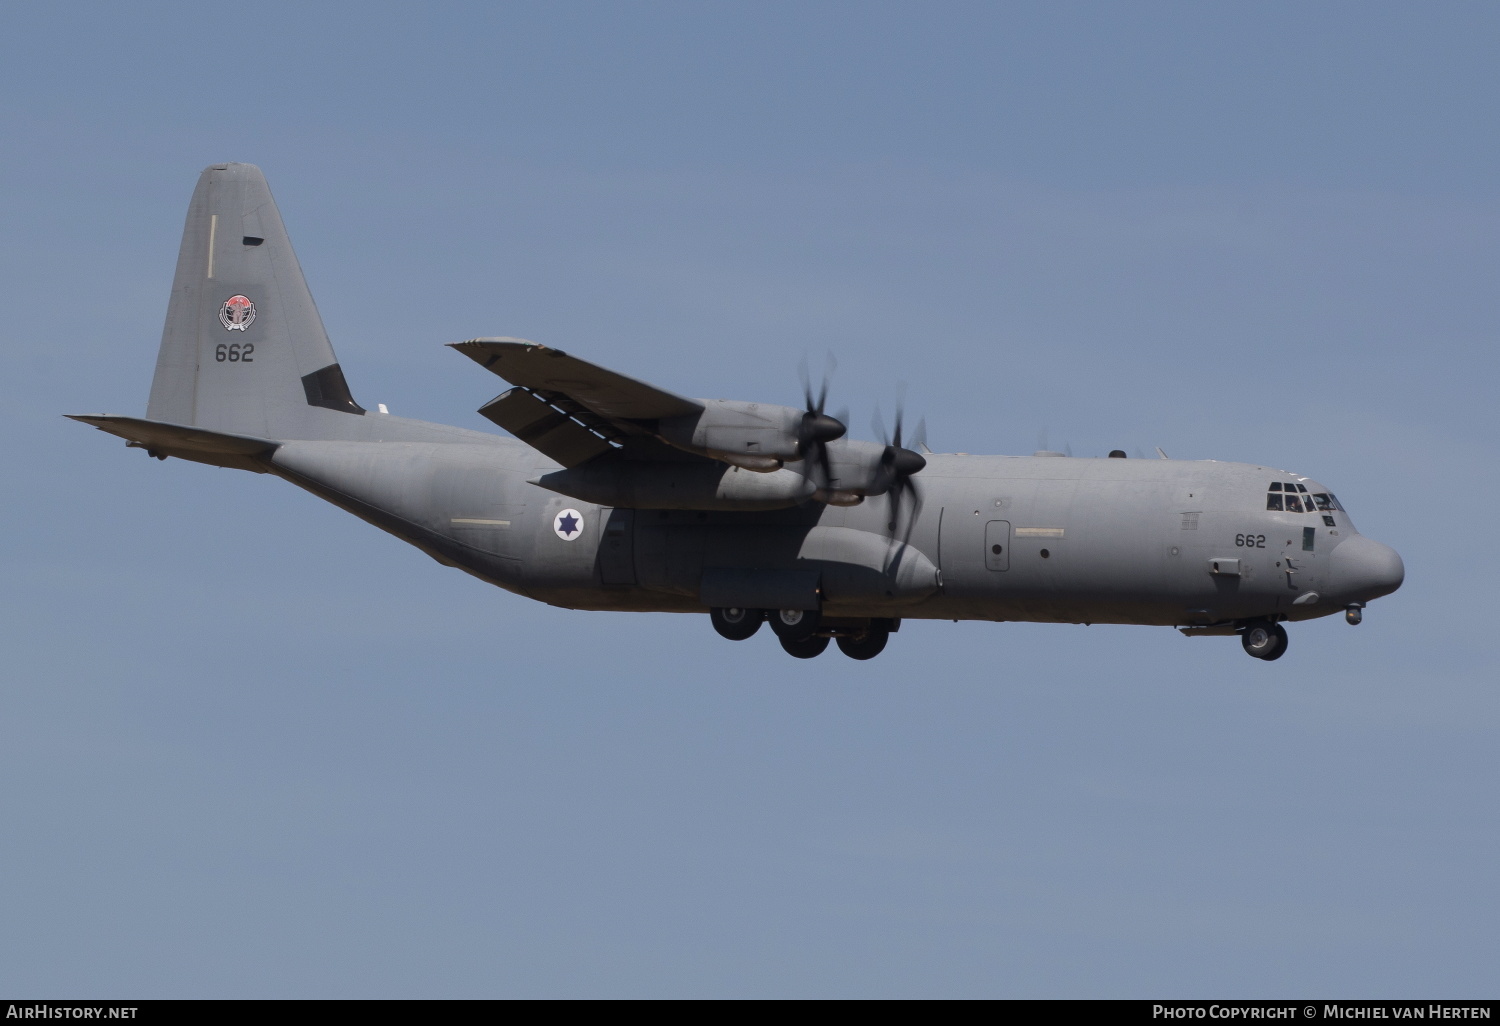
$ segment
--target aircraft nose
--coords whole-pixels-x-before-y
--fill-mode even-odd
[[[1367,601],[1395,592],[1404,581],[1404,564],[1398,553],[1391,547],[1362,535],[1351,535],[1332,550],[1330,558],[1333,578],[1339,591],[1354,600]]]

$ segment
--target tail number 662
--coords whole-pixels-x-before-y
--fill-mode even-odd
[[[253,362],[254,343],[219,343],[215,350],[215,362]]]
[[[1266,536],[1262,534],[1258,535],[1252,534],[1237,534],[1235,540],[1236,546],[1241,547],[1264,548],[1266,541]]]

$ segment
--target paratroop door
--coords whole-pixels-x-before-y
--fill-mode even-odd
[[[1006,571],[1009,567],[1010,533],[1010,522],[1001,520],[993,520],[986,523],[984,535],[984,558],[987,569],[993,571]]]
[[[602,583],[608,585],[633,585],[637,583],[634,559],[633,509],[611,509],[605,523],[599,550],[599,564]]]

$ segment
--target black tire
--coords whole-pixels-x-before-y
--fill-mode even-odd
[[[869,660],[880,654],[886,646],[889,638],[889,631],[873,625],[862,634],[854,636],[841,636],[837,638],[838,647],[848,657],[858,660]]]
[[[787,610],[768,610],[766,616],[773,630],[782,641],[802,641],[816,634],[821,624],[821,616],[817,611]]]
[[[814,635],[800,639],[791,639],[784,637],[780,638],[781,647],[789,654],[800,659],[810,659],[821,655],[827,648],[829,644],[829,638]]]
[[[1242,646],[1247,654],[1264,661],[1274,661],[1284,654],[1288,646],[1288,636],[1281,624],[1264,621],[1249,624],[1241,634]]]
[[[718,634],[729,640],[745,640],[751,637],[757,632],[765,618],[765,611],[760,609],[738,608],[714,608],[710,610],[711,623]]]

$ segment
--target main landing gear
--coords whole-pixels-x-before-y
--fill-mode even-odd
[[[1288,636],[1284,628],[1278,623],[1266,620],[1249,622],[1240,632],[1242,645],[1246,653],[1253,657],[1267,661],[1274,661],[1284,654],[1288,645]]]
[[[714,628],[721,636],[731,640],[746,640],[757,632],[764,619],[764,611],[757,609],[733,608],[715,608],[710,610],[711,621]]]
[[[825,618],[819,611],[715,608],[710,610],[711,623],[718,634],[731,640],[744,640],[754,635],[763,621],[768,621],[784,651],[796,658],[810,659],[822,654],[834,639],[844,654],[856,660],[869,660],[885,649],[890,634],[899,628],[899,620],[878,618],[866,619]]]

